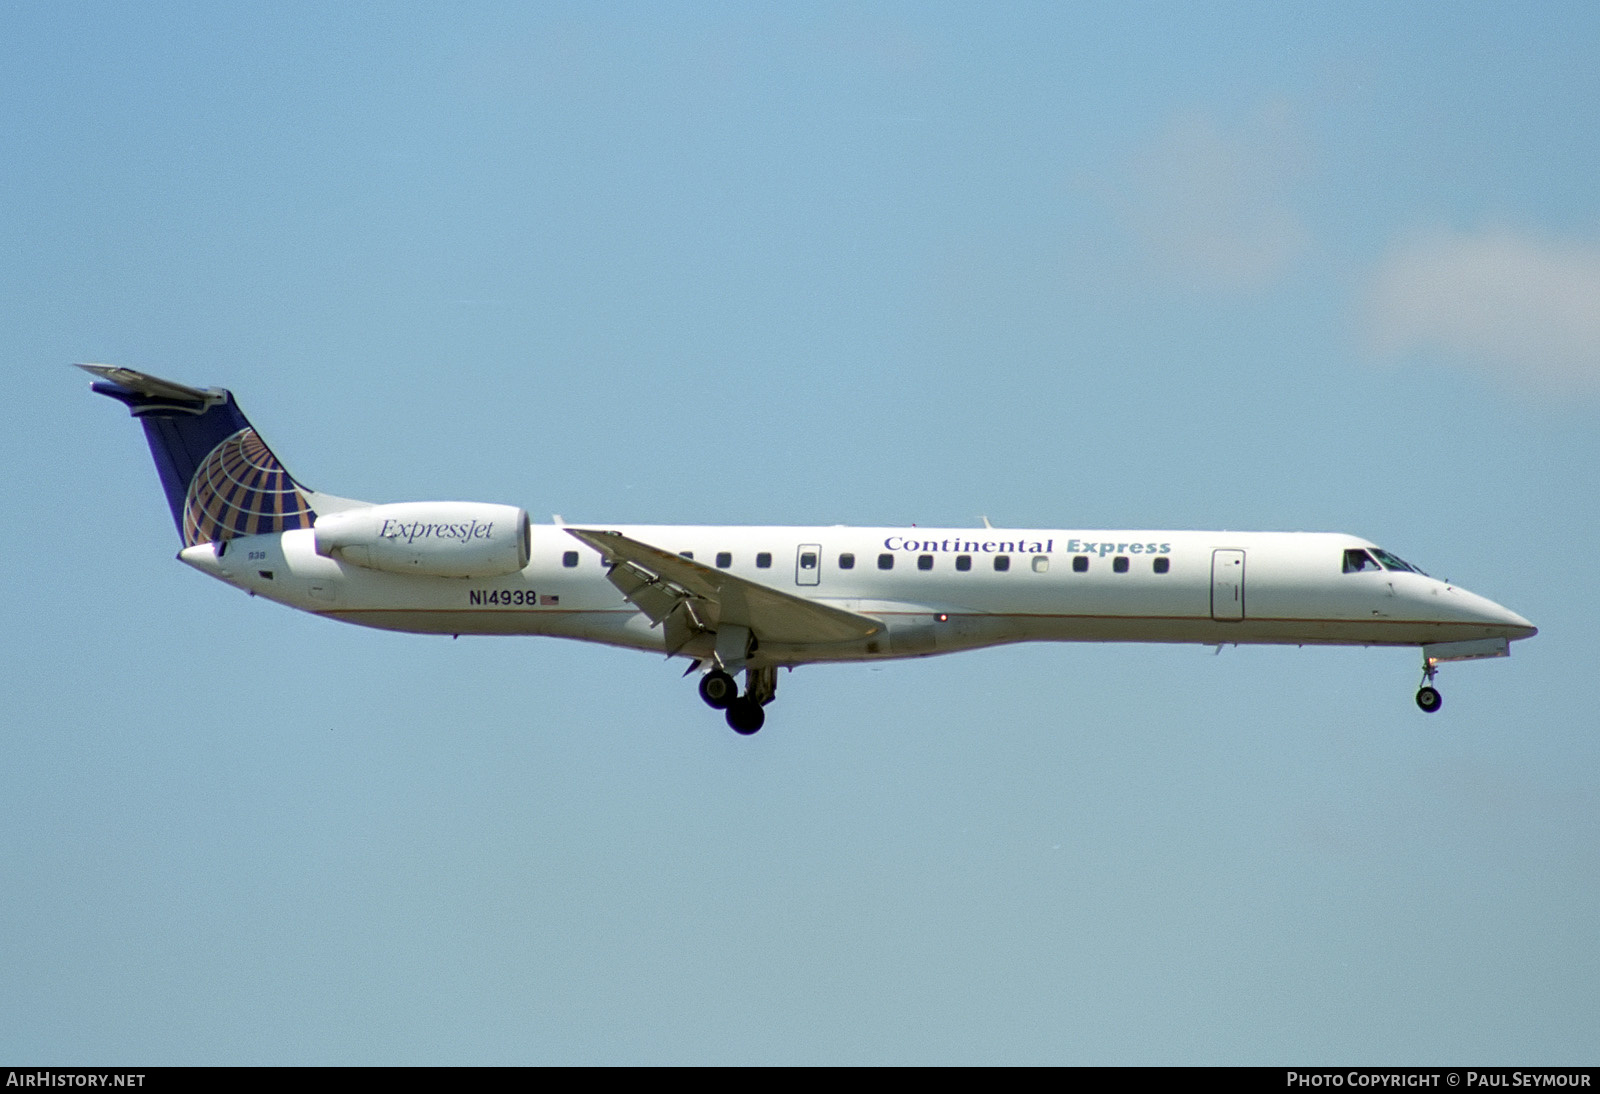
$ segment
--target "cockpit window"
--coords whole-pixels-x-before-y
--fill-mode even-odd
[[[1420,569],[1408,563],[1391,553],[1374,547],[1371,552],[1382,564],[1386,569],[1407,572],[1424,573]]]
[[[1378,571],[1380,567],[1376,560],[1364,549],[1347,549],[1344,553],[1343,572],[1350,573],[1373,571]]]

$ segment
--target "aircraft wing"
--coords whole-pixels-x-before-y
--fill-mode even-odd
[[[669,654],[675,652],[697,633],[715,632],[720,626],[744,626],[761,640],[789,644],[831,643],[865,639],[883,631],[882,624],[865,616],[812,601],[710,567],[615,532],[564,527],[568,533],[601,553],[610,569],[608,579],[655,624],[665,624]]]

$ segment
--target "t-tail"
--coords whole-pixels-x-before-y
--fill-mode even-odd
[[[98,378],[91,390],[123,402],[142,424],[174,520],[185,547],[243,537],[312,527],[318,515],[313,506],[317,495],[298,484],[242,414],[230,392],[216,388],[201,390],[127,369],[101,365],[78,365]]]

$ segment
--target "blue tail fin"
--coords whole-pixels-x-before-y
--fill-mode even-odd
[[[247,421],[229,392],[219,389],[199,390],[130,370],[100,365],[80,365],[99,379],[91,389],[124,403],[141,422],[178,530],[185,546],[308,527],[317,519],[304,490],[290,475]]]

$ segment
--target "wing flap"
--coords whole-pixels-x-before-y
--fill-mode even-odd
[[[711,632],[724,625],[744,626],[763,641],[791,644],[831,643],[862,640],[882,632],[882,625],[868,617],[803,598],[713,568],[612,531],[564,527],[567,532],[599,552],[610,568],[609,580],[654,623],[667,623],[668,644],[681,648],[695,633]]]

